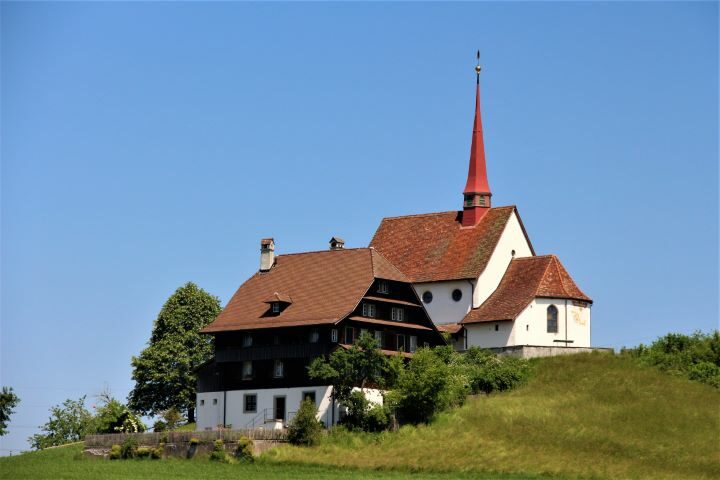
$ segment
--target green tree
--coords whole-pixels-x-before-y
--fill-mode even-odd
[[[2,387],[2,390],[0,394],[0,436],[7,434],[7,426],[11,414],[14,413],[14,408],[19,404],[20,400],[18,396],[13,393],[12,387]]]
[[[211,336],[199,334],[200,330],[214,320],[221,310],[220,300],[189,281],[173,293],[163,306],[154,324],[148,346],[136,357],[132,357],[133,379],[136,383],[128,398],[129,407],[145,415],[153,415],[174,407],[187,413],[188,422],[194,422],[194,410],[197,375],[196,371],[199,366],[213,358],[213,345]]]
[[[51,416],[46,424],[39,428],[45,433],[36,434],[29,438],[32,447],[36,449],[42,449],[82,440],[86,434],[92,431],[93,418],[91,414],[85,407],[85,395],[76,401],[71,399],[65,400],[62,405],[58,405],[51,408]]]
[[[103,404],[97,411],[92,423],[91,430],[95,433],[134,433],[143,432],[147,429],[139,417],[132,412],[128,407],[114,398],[103,398]]]
[[[288,441],[295,445],[301,445],[310,446],[316,444],[320,437],[322,426],[316,417],[317,411],[315,404],[312,400],[307,399],[302,401],[299,409],[289,426],[288,433]]]

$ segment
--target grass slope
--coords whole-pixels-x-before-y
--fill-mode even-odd
[[[720,478],[719,419],[720,393],[710,387],[667,375],[646,367],[640,367],[631,360],[605,354],[588,354],[537,360],[535,377],[527,385],[513,392],[472,398],[461,408],[443,415],[431,425],[417,428],[405,427],[398,432],[378,435],[342,435],[329,438],[321,445],[312,449],[291,447],[275,450],[269,455],[273,460],[368,468],[408,468],[426,471],[547,473],[560,475],[599,478],[699,479]]]
[[[366,479],[397,480],[411,478],[434,480],[470,479],[485,480],[527,480],[539,478],[534,476],[489,475],[485,476],[431,473],[427,474],[413,474],[407,471],[393,471],[383,472],[322,466],[281,464],[260,461],[251,465],[237,464],[233,465],[211,462],[206,459],[182,460],[176,459],[154,460],[126,460],[110,461],[81,458],[82,443],[11,457],[0,458],[0,479],[25,480],[90,480],[151,479],[194,480],[210,478],[219,480],[228,479],[250,478],[268,480],[320,480],[341,479],[353,480]]]

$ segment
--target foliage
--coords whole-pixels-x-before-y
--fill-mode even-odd
[[[164,421],[160,420],[156,420],[153,424],[153,432],[163,432],[167,431],[167,425]]]
[[[117,444],[113,444],[115,445],[112,445],[109,454],[109,459],[113,460],[122,458],[122,454],[121,445]]]
[[[182,421],[184,420],[179,410],[175,407],[171,407],[161,413],[161,419],[165,422],[167,430],[174,430],[179,427]]]
[[[165,444],[166,443],[162,442],[155,448],[151,449],[150,456],[150,458],[155,459],[160,459],[163,457]]]
[[[198,445],[200,441],[197,437],[192,437],[189,442],[191,446],[192,445]]]
[[[346,428],[351,431],[359,430],[369,432],[379,432],[387,429],[390,424],[392,416],[389,410],[386,406],[370,403],[363,392],[359,391],[353,391],[346,403],[347,414],[339,423]]]
[[[222,439],[217,439],[214,443],[212,451],[209,458],[212,461],[223,462],[227,462],[228,460],[227,456],[224,449],[224,443]]]
[[[86,434],[92,431],[93,418],[91,414],[84,406],[85,400],[85,395],[76,401],[71,399],[65,400],[62,405],[58,405],[51,408],[51,416],[46,424],[41,427],[42,433],[36,434],[28,439],[34,449],[42,449],[82,440]]]
[[[138,447],[136,452],[137,458],[150,458],[153,449],[149,447]]]
[[[250,438],[243,436],[238,440],[236,448],[234,453],[234,457],[238,460],[244,462],[254,462],[253,447],[253,442]]]
[[[459,356],[459,365],[467,377],[471,392],[475,394],[480,393],[489,394],[493,392],[508,390],[524,382],[529,376],[531,371],[529,361],[508,356],[502,357],[495,355],[488,351],[472,346],[464,355]]]
[[[288,441],[292,444],[310,446],[316,444],[320,437],[322,426],[316,417],[317,413],[317,409],[313,401],[306,399],[301,404],[295,416],[290,423],[288,433]]]
[[[7,387],[3,386],[0,395],[0,436],[7,434],[7,425],[15,407],[17,406],[20,401],[19,397],[13,393],[12,387]]]
[[[622,349],[621,354],[637,359],[641,364],[656,367],[665,372],[675,375],[684,376],[692,380],[707,384],[720,389],[720,331],[716,330],[706,334],[698,331],[689,336],[676,333],[670,333],[658,339],[649,346],[641,344],[637,348],[627,349]]]
[[[124,405],[114,398],[109,397],[104,400],[104,404],[99,408],[92,422],[91,432],[100,433],[134,433],[143,432],[147,429],[139,417],[128,409],[128,407]]]
[[[138,453],[138,443],[137,439],[133,436],[129,436],[124,441],[121,446],[121,458],[125,459],[129,459],[136,458]]]
[[[130,408],[145,415],[153,415],[171,408],[187,411],[189,423],[194,421],[195,393],[198,367],[212,358],[213,353],[212,337],[198,333],[201,329],[212,321],[220,313],[220,300],[189,281],[173,293],[163,306],[155,322],[148,346],[136,357],[132,359],[134,387],[129,396],[128,401]]]

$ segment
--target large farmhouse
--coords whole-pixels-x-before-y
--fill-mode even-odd
[[[364,330],[375,335],[384,353],[409,356],[419,347],[444,344],[447,337],[458,351],[474,346],[528,356],[567,353],[590,347],[590,299],[579,288],[555,255],[537,256],[515,206],[492,207],[483,140],[478,65],[477,70],[476,103],[468,177],[463,194],[462,210],[383,219],[368,248],[345,249],[342,239],[332,238],[329,250],[276,256],[274,239],[262,239],[260,269],[238,289],[221,314],[202,331],[215,337],[216,357],[200,371],[197,397],[198,429],[214,428],[220,424],[244,429],[272,423],[279,427],[288,421],[303,399],[312,398],[318,406],[318,417],[328,426],[336,423],[343,410],[332,401],[332,385],[319,385],[308,377],[306,367],[315,358],[349,346]],[[375,401],[383,401],[379,391],[365,392]]]

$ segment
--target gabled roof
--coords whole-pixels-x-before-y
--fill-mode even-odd
[[[556,256],[552,255],[517,258],[511,261],[498,287],[479,308],[471,310],[462,321],[461,324],[508,320],[514,320],[530,303],[535,298],[553,298],[577,300],[592,303],[591,299],[583,293],[575,283]]]
[[[383,219],[374,236],[370,245],[384,256],[414,283],[462,279],[477,279],[484,270],[513,212],[517,215],[516,207],[512,206],[490,208],[477,225],[470,227],[461,227],[461,212],[455,211],[387,218]]]
[[[461,324],[455,323],[452,323],[448,324],[443,324],[437,325],[437,329],[441,332],[445,332],[450,334],[453,335],[458,333],[463,328]]]
[[[369,248],[359,248],[280,255],[276,257],[276,263],[269,271],[256,273],[240,286],[225,308],[214,321],[203,329],[204,333],[239,330],[334,323],[351,313],[376,278],[407,282],[407,278],[393,266],[381,255]],[[279,314],[270,315],[267,300],[279,295],[286,299],[292,299],[292,303]]]
[[[290,296],[282,293],[275,292],[263,301],[263,303],[277,303],[275,302],[290,304],[293,302]]]

